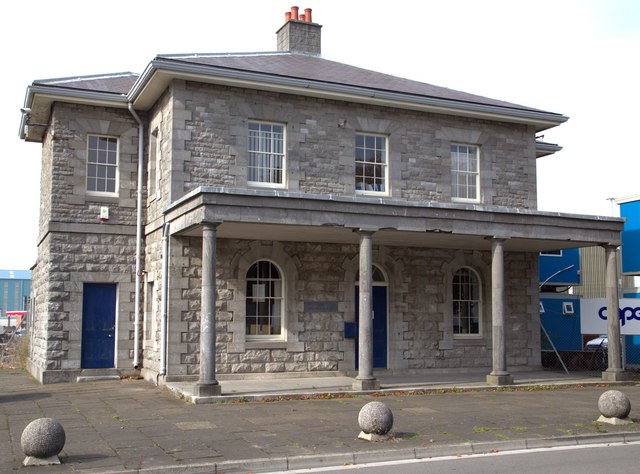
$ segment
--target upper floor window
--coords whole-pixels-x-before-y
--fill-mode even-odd
[[[478,201],[479,197],[479,149],[477,146],[469,145],[451,144],[451,151],[452,179],[452,198],[458,200]]]
[[[372,135],[356,134],[355,159],[355,186],[357,192],[367,192],[386,193],[388,188],[387,184],[388,178],[387,143],[386,137],[378,135]]]
[[[285,149],[284,126],[280,124],[257,122],[251,122],[248,126],[248,155],[249,159],[248,168],[248,181],[252,184],[256,184],[270,186],[280,186],[284,185],[285,162]]]
[[[116,194],[118,187],[118,138],[93,135],[89,135],[87,146],[87,192],[106,194]]]
[[[452,284],[453,322],[453,331],[454,335],[480,335],[480,310],[481,306],[480,285],[478,277],[472,269],[462,267],[454,274]]]
[[[261,260],[254,263],[249,269],[246,276],[246,333],[247,339],[281,339],[283,332],[282,324],[283,318],[283,280],[280,272],[274,263],[267,260]]]

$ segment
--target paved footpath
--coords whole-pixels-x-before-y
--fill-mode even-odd
[[[168,391],[141,380],[123,380],[47,385],[41,385],[24,372],[13,370],[0,370],[0,472],[51,473],[64,472],[248,473],[480,452],[585,443],[640,440],[640,422],[627,425],[597,424],[599,395],[613,386],[598,384],[563,386],[522,386],[517,389],[454,389],[415,393],[389,393],[384,396],[338,394],[310,399],[288,399],[276,401],[231,401],[224,403],[197,405],[182,401]],[[27,424],[38,417],[51,417],[63,424],[67,439],[59,466],[22,468],[23,455],[19,439]],[[394,414],[394,437],[389,441],[372,443],[358,439],[357,416],[362,406],[372,400],[384,401]],[[631,400],[631,417],[640,420],[640,384],[626,384],[613,387],[624,392]]]

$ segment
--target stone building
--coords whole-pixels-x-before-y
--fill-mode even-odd
[[[378,370],[430,373],[470,369],[486,371],[489,383],[509,383],[511,369],[540,367],[538,256],[541,250],[604,245],[610,254],[620,242],[621,219],[541,212],[536,209],[536,158],[559,150],[558,146],[536,140],[537,133],[567,121],[563,115],[438,87],[329,61],[320,56],[321,26],[293,8],[277,35],[277,51],[271,53],[166,55],[154,58],[140,75],[129,73],[36,81],[28,88],[22,119],[22,139],[43,143],[39,256],[33,271],[34,319],[29,371],[41,382],[71,381],[82,375],[120,375],[138,371],[157,383],[193,379],[200,395],[218,394],[225,378],[263,374],[347,373],[354,376],[354,388],[376,388]]]

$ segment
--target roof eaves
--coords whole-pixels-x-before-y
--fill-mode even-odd
[[[128,94],[129,100],[135,103],[141,96],[157,72],[165,71],[185,79],[198,79],[221,84],[256,88],[343,100],[443,113],[534,125],[538,132],[565,122],[569,118],[560,114],[530,109],[485,104],[413,94],[307,79],[215,66],[180,62],[164,58],[156,58],[147,67]]]
[[[536,140],[536,158],[540,158],[546,156],[551,155],[562,150],[562,146],[555,144]]]
[[[84,82],[94,80],[101,80],[119,78],[137,76],[135,73],[127,71],[128,72],[123,72],[103,74],[98,74],[83,76],[72,76],[56,78],[41,79],[33,81],[33,85],[48,85],[53,86],[65,84],[70,84]]]
[[[28,86],[24,102],[24,106],[21,110],[21,117],[19,135],[21,139],[29,141],[27,134],[27,128],[33,120],[39,128],[44,128],[49,121],[52,102],[70,102],[82,104],[103,106],[123,108],[127,108],[127,99],[126,95],[117,93],[101,92],[51,85],[35,84]],[[40,141],[37,137],[36,141]]]

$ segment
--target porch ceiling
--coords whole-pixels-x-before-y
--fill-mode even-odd
[[[491,248],[490,238],[505,239],[505,250],[529,252],[600,245],[619,245],[624,220],[616,218],[563,214],[475,205],[409,202],[385,198],[379,199],[308,195],[281,191],[243,190],[224,188],[200,188],[170,206],[166,212],[166,220],[170,223],[172,235],[200,236],[203,222],[218,222],[217,234],[218,238],[358,244],[358,230],[373,231],[373,244],[396,246],[487,250]]]
[[[217,237],[250,240],[265,240],[346,244],[358,244],[359,240],[357,229],[350,229],[330,226],[318,227],[306,226],[232,222],[224,222],[217,227]],[[421,247],[451,249],[463,249],[490,250],[491,244],[488,236],[457,235],[448,233],[430,232],[422,233],[385,229],[374,232],[373,239],[373,245],[380,245],[410,247]],[[544,240],[517,238],[505,240],[505,250],[512,251],[536,252],[595,245],[592,243],[575,241],[571,240]],[[198,237],[202,235],[202,225],[195,225],[184,231],[176,233],[180,235]]]

